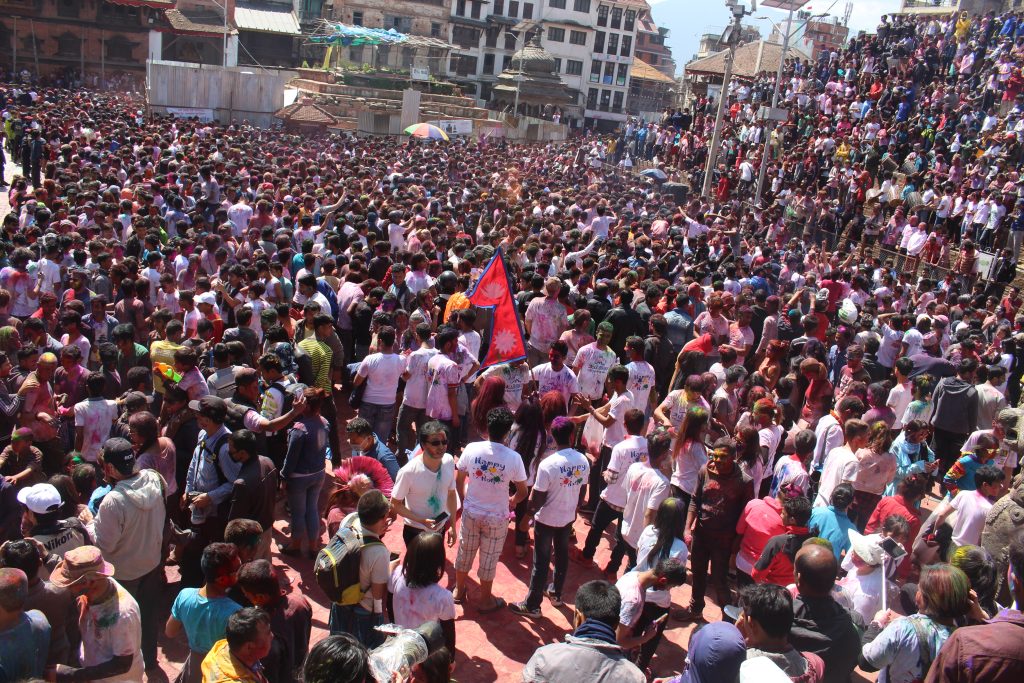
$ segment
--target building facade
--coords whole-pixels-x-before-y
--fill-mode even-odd
[[[68,82],[82,79],[92,87],[139,87],[144,80],[150,28],[162,21],[162,12],[174,6],[173,0],[3,0],[0,4],[0,65],[6,71],[42,77],[59,77]]]
[[[656,69],[669,78],[674,78],[677,66],[671,50],[666,43],[670,35],[669,29],[657,26],[649,10],[640,15],[635,56]]]
[[[812,60],[816,61],[823,52],[838,52],[845,43],[849,34],[849,27],[844,25],[838,17],[829,17],[816,19],[807,19],[803,35],[806,47],[810,51]]]

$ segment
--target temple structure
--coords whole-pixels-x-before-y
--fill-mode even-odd
[[[534,34],[524,47],[513,55],[509,65],[497,78],[497,83],[492,90],[492,100],[499,110],[540,118],[552,119],[557,115],[565,124],[565,110],[577,100],[558,74],[555,58],[541,46],[539,34]]]

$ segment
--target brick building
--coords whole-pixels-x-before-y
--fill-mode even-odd
[[[173,0],[0,0],[0,66],[6,71],[28,72],[42,76],[61,76],[75,78],[84,72],[90,84],[123,82],[129,79],[139,83],[144,79],[150,28],[161,23],[163,11],[174,6]]]

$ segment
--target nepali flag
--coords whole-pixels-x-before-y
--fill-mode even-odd
[[[513,297],[511,284],[500,246],[481,275],[474,288],[467,296],[472,305],[491,310],[490,340],[487,353],[481,363],[481,370],[490,366],[522,359],[526,357],[525,338]]]

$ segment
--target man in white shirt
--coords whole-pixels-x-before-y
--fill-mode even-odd
[[[514,422],[514,416],[505,408],[494,408],[487,415],[488,440],[467,444],[458,462],[457,487],[463,503],[463,514],[458,536],[459,542],[455,565],[456,573],[455,602],[460,603],[467,599],[467,578],[478,550],[480,558],[477,574],[480,585],[480,593],[476,603],[479,614],[488,614],[503,608],[506,604],[502,598],[493,596],[492,589],[498,560],[508,532],[510,510],[527,497],[526,473],[522,458],[517,452],[503,445]],[[514,485],[516,492],[510,499],[509,484]]]
[[[827,455],[819,484],[819,490],[814,502],[814,507],[823,507],[829,505],[835,487],[843,483],[853,483],[856,478],[859,466],[856,454],[858,450],[865,447],[868,443],[869,425],[862,420],[855,418],[847,421],[844,426],[844,431],[846,442],[843,446],[834,449]]]
[[[634,397],[628,390],[629,372],[624,366],[616,365],[608,371],[608,382],[613,395],[607,403],[597,409],[593,407],[591,400],[582,394],[578,397],[578,402],[585,412],[572,418],[575,422],[582,423],[592,416],[605,429],[598,459],[590,475],[588,504],[584,509],[591,513],[596,508],[600,494],[604,487],[604,481],[601,474],[607,467],[610,459],[612,446],[622,441],[625,436],[623,421],[626,411],[632,407]]]
[[[442,532],[447,526],[447,541],[450,548],[455,542],[455,520],[458,504],[456,492],[456,467],[454,457],[447,452],[448,439],[443,425],[435,420],[423,425],[419,432],[420,453],[399,470],[392,492],[391,504],[396,513],[404,518],[403,539],[407,548],[413,537],[425,532]],[[439,516],[447,514],[447,518],[439,520]]]
[[[439,352],[431,346],[432,331],[429,324],[421,323],[415,327],[415,331],[420,347],[404,357],[404,371],[402,377],[406,384],[403,394],[403,401],[398,411],[397,422],[398,456],[400,460],[405,459],[407,452],[412,449],[415,442],[415,435],[413,431],[413,424],[418,431],[426,419],[425,411],[428,388],[428,363]]]
[[[228,218],[232,224],[233,230],[233,234],[236,238],[244,235],[250,221],[253,215],[253,208],[249,205],[247,196],[244,193],[239,195],[236,202],[230,206],[227,212]],[[229,190],[229,195],[234,193],[234,190]]]
[[[960,490],[952,500],[944,501],[937,510],[931,528],[938,528],[955,511],[957,515],[953,526],[951,551],[966,545],[980,545],[982,531],[985,525],[985,519],[994,502],[1002,496],[1005,488],[1006,476],[1004,472],[993,464],[987,464],[979,468],[975,473],[976,490]]]
[[[535,545],[528,595],[524,601],[511,605],[512,612],[531,617],[540,617],[542,597],[546,594],[554,607],[562,607],[561,597],[567,571],[572,527],[590,470],[590,463],[584,455],[569,447],[575,430],[573,422],[565,417],[558,417],[552,422],[551,433],[558,450],[543,460],[538,468],[530,504],[534,520]],[[547,585],[548,571],[554,546],[554,579],[551,585]]]
[[[670,453],[672,438],[666,431],[660,431],[648,438],[648,462],[639,461],[630,466],[626,472],[623,486],[627,492],[627,496],[623,511],[620,543],[624,544],[622,548],[616,548],[608,565],[605,569],[606,573],[617,573],[619,562],[624,555],[629,555],[631,565],[636,563],[636,549],[643,530],[654,521],[656,512],[662,501],[669,497],[671,490],[669,479],[672,463]]]

